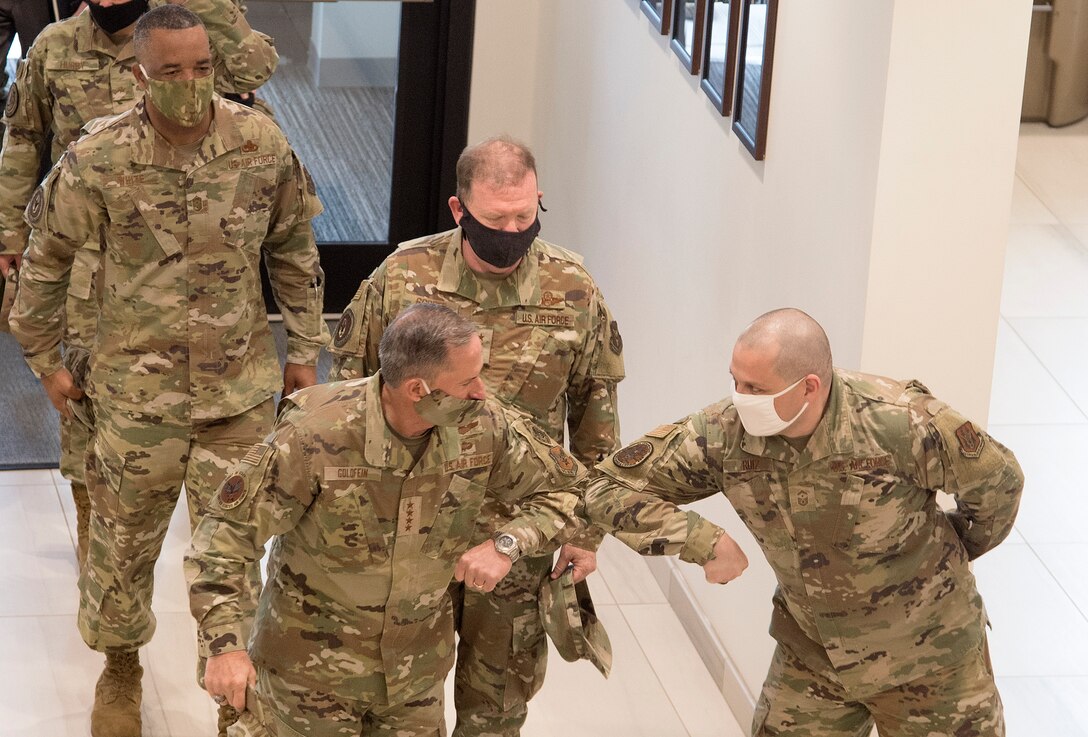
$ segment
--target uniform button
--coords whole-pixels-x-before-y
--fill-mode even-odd
[[[806,491],[800,491],[797,495],[797,501],[800,506],[806,506],[808,502],[808,495]]]

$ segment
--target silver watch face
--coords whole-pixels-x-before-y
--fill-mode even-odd
[[[509,553],[517,548],[517,541],[512,535],[506,534],[502,534],[496,540],[496,547],[499,552],[505,553]]]

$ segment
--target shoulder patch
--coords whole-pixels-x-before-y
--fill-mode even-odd
[[[664,424],[646,433],[645,436],[657,439],[664,439],[677,428],[677,424]]]
[[[621,335],[618,328],[618,324],[616,320],[611,320],[609,328],[610,335],[609,342],[609,348],[614,354],[619,355],[622,353],[623,343]]]
[[[653,445],[647,441],[638,441],[627,446],[616,452],[612,458],[614,464],[621,468],[633,468],[645,462],[653,453]]]
[[[227,510],[237,507],[247,497],[247,485],[244,477],[240,474],[233,474],[225,480],[221,486],[218,494],[218,498],[221,508]]]
[[[39,225],[45,208],[45,204],[44,183],[36,189],[27,206],[26,215],[32,225]]]
[[[18,109],[20,97],[18,83],[16,82],[11,85],[4,111],[4,115],[8,117],[13,116]]]
[[[956,429],[955,433],[959,446],[960,453],[966,458],[970,458],[975,459],[980,457],[985,443],[985,437],[976,430],[973,424],[969,421],[966,421]]]
[[[271,451],[272,447],[264,443],[257,443],[250,447],[250,448],[240,462],[252,466],[258,466],[267,454]]]
[[[338,323],[335,331],[333,343],[335,347],[342,348],[348,341],[351,335],[355,320],[354,314],[352,309],[348,308],[343,313]]]
[[[562,447],[555,446],[550,449],[549,454],[561,474],[572,477],[577,476],[577,465],[573,457],[568,454]]]
[[[546,431],[535,423],[530,423],[529,426],[530,434],[539,442],[546,445],[551,445],[555,444],[554,439],[548,435]]]

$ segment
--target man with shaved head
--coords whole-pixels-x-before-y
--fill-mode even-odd
[[[675,506],[723,493],[759,544],[778,580],[770,630],[778,645],[755,710],[753,736],[866,737],[875,723],[881,737],[922,737],[930,735],[1004,735],[1003,714],[986,648],[985,612],[968,563],[999,544],[1012,529],[1024,480],[1013,454],[918,383],[833,369],[830,345],[821,325],[798,309],[780,309],[756,318],[736,341],[729,370],[736,384],[733,396],[674,423],[660,426],[599,464],[586,496],[588,517],[643,554],[677,554],[684,560],[705,565],[708,580],[723,582],[742,573],[747,560],[725,531],[693,512],[682,512]],[[956,509],[946,513],[937,503],[937,490],[953,495]]]

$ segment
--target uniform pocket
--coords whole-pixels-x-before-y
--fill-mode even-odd
[[[841,512],[835,536],[835,544],[842,549],[851,550],[864,555],[894,552],[905,547],[913,536],[923,530],[928,516],[920,491],[891,476],[851,477],[841,498]]]
[[[461,476],[453,476],[446,491],[422,548],[423,554],[433,559],[443,555],[454,555],[468,549],[474,538],[480,509],[486,488]]]
[[[527,701],[533,697],[542,686],[546,669],[546,637],[538,611],[533,611],[513,618],[511,650],[504,701],[504,708],[509,709],[517,703]]]
[[[372,563],[379,563],[388,559],[388,553],[381,526],[373,506],[369,500],[365,484],[351,484],[345,487],[323,489],[319,517],[325,521],[322,525],[322,535],[330,558],[343,561],[357,560],[361,556],[367,556]]]

